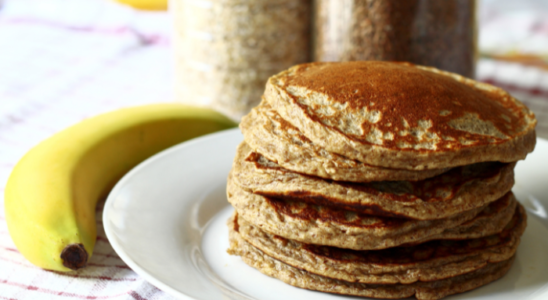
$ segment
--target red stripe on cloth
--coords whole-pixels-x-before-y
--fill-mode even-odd
[[[100,236],[97,236],[97,241],[99,241],[109,243],[108,239],[104,237]]]
[[[106,257],[119,258],[119,256],[115,254],[109,254],[93,252],[93,255],[102,256]],[[9,251],[20,253],[17,249],[8,247],[0,247],[2,248]]]
[[[125,26],[110,28],[104,28],[89,26],[76,26],[68,24],[64,24],[59,22],[39,19],[37,18],[24,18],[13,18],[4,20],[0,20],[0,24],[2,23],[10,25],[13,24],[28,24],[42,26],[54,27],[71,30],[111,35],[122,35],[127,34],[136,36],[139,40],[141,44],[148,45],[160,45],[165,46],[170,44],[170,39],[168,36],[164,36],[160,34],[145,34],[135,30],[133,27]]]
[[[135,278],[115,278],[107,276],[91,276],[75,274],[66,273],[55,271],[51,271],[49,272],[55,273],[59,275],[76,278],[89,279],[98,279],[106,281],[115,281],[119,282],[126,281],[130,281],[132,282],[138,280]]]
[[[503,83],[497,81],[493,79],[484,79],[483,82],[491,84],[502,88],[506,90],[512,91],[517,91],[540,97],[544,97],[548,98],[548,90],[543,90],[537,87],[533,88],[527,88],[511,84]]]
[[[6,250],[18,253],[20,253],[17,249],[8,247],[0,247]]]
[[[86,264],[89,266],[100,267],[112,267],[117,268],[130,269],[132,269],[127,266],[121,265],[109,265],[103,264],[91,263]]]
[[[6,118],[11,124],[25,123],[26,121],[23,119],[19,117],[12,115],[7,115]]]
[[[111,265],[103,264],[91,263],[86,264],[89,266],[107,268],[114,268],[131,269],[127,266],[121,265]],[[37,267],[27,264],[19,262],[2,257],[0,257],[0,260],[3,260],[12,263],[16,264],[33,268],[37,268]],[[68,274],[63,273],[59,272],[59,274],[68,275]]]
[[[106,257],[115,258],[119,258],[119,256],[115,254],[99,253],[95,252],[94,251],[92,255],[102,256]],[[0,248],[2,248],[6,250],[18,253],[20,253],[17,249],[8,247],[0,246]],[[0,232],[0,233],[4,233],[5,232]]]
[[[122,293],[114,295],[104,296],[87,296],[78,294],[62,292],[63,291],[56,291],[35,286],[27,285],[19,283],[6,280],[0,280],[0,284],[3,284],[22,288],[26,290],[35,291],[43,293],[61,296],[78,298],[83,299],[107,299],[114,298],[129,294],[131,292]]]
[[[95,253],[94,251],[93,255],[98,256],[100,256],[110,258],[114,258],[121,259],[118,255],[114,253],[115,254],[111,254]]]
[[[97,253],[95,252],[91,255],[101,256],[109,258],[116,258],[120,259],[120,258],[117,254],[113,253],[114,254],[101,253]],[[8,247],[0,247],[6,250],[18,253],[20,253],[17,249]]]
[[[129,292],[129,296],[130,294],[134,299],[139,300],[147,300],[146,298],[142,297],[134,291],[130,291],[132,292]]]

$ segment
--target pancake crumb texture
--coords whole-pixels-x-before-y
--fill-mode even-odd
[[[393,284],[398,283],[407,284],[419,281],[433,281],[452,277],[484,267],[488,263],[499,262],[510,258],[515,254],[522,233],[526,225],[525,211],[521,208],[512,211],[512,218],[501,232],[475,239],[453,240],[435,240],[418,244],[413,246],[394,247],[386,250],[372,250],[359,251],[302,243],[264,232],[236,215],[238,226],[238,232],[246,241],[266,254],[285,263],[312,273],[332,278],[353,282],[384,284]]]
[[[270,160],[275,162],[282,167],[296,172],[339,181],[364,182],[392,180],[404,180],[415,181],[425,179],[446,172],[448,168],[424,170],[420,171],[388,168],[373,166],[329,151],[319,146],[302,134],[300,130],[285,120],[264,101],[241,120],[240,127],[248,144]]]
[[[269,78],[264,98],[282,117],[301,130],[308,138],[328,150],[372,165],[403,169],[432,169],[458,166],[483,161],[516,161],[523,158],[534,148],[536,119],[529,109],[502,89],[433,68],[417,66],[407,63],[369,62],[347,62],[343,63],[314,63],[299,65]]]
[[[229,232],[229,254],[240,256],[245,263],[267,275],[299,288],[341,295],[389,299],[414,297],[420,300],[437,299],[478,288],[504,276],[511,267],[527,223],[525,210],[512,193],[515,164],[534,149],[536,118],[529,109],[502,89],[454,74],[432,68],[403,63],[361,61],[334,63],[313,63],[298,65],[273,76],[268,80],[261,103],[242,119],[240,127],[245,139],[238,147],[227,181],[227,199],[235,210],[227,223]]]

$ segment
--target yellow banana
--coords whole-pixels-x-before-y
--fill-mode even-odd
[[[84,267],[93,250],[96,237],[95,207],[98,200],[105,197],[113,186],[124,174],[141,161],[166,148],[192,138],[216,131],[234,127],[236,124],[224,116],[209,109],[185,106],[180,104],[154,104],[115,111],[91,118],[60,132],[31,149],[16,165],[9,178],[5,191],[5,207],[6,219],[10,234],[19,251],[32,263],[45,269],[61,271],[68,271]]]
[[[142,10],[167,10],[168,6],[168,0],[114,0],[117,1],[117,2],[131,6],[134,8]]]

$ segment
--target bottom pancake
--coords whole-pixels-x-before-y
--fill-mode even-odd
[[[489,264],[507,260],[514,256],[520,241],[521,236],[526,226],[526,214],[522,206],[518,205],[512,218],[500,233],[480,238],[461,240],[436,240],[412,246],[369,251],[357,251],[332,247],[314,245],[301,243],[264,232],[255,226],[238,217],[237,213],[230,219],[228,225],[231,230],[236,230],[243,239],[267,255],[294,267],[322,276],[346,281],[373,284],[407,284],[419,281],[433,281],[453,277],[474,271],[482,268]]]
[[[446,296],[471,290],[489,283],[505,275],[511,267],[514,257],[504,261],[488,264],[483,268],[461,275],[441,280],[428,282],[419,282],[408,284],[391,284],[385,285],[357,283],[328,278],[295,268],[270,257],[244,240],[236,230],[230,230],[230,248],[226,251],[230,254],[241,256],[243,261],[266,275],[279,279],[288,284],[301,288],[336,294],[389,299],[400,299],[414,296],[420,300],[427,300],[440,299]]]

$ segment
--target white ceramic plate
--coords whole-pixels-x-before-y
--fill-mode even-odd
[[[239,257],[227,255],[228,233],[225,223],[232,211],[226,200],[225,193],[226,178],[232,163],[236,147],[243,138],[237,128],[204,137],[178,145],[154,156],[132,170],[118,183],[109,196],[105,205],[103,222],[109,240],[120,257],[135,271],[155,286],[182,299],[204,300],[233,299],[270,299],[274,300],[309,299],[332,299],[353,298],[322,293],[295,288],[267,276],[244,264]],[[529,211],[529,224],[518,251],[517,259],[509,273],[502,279],[479,289],[451,297],[451,299],[521,299],[548,299],[548,222],[546,209],[548,205],[548,141],[539,140],[535,152],[517,166],[515,193]]]

